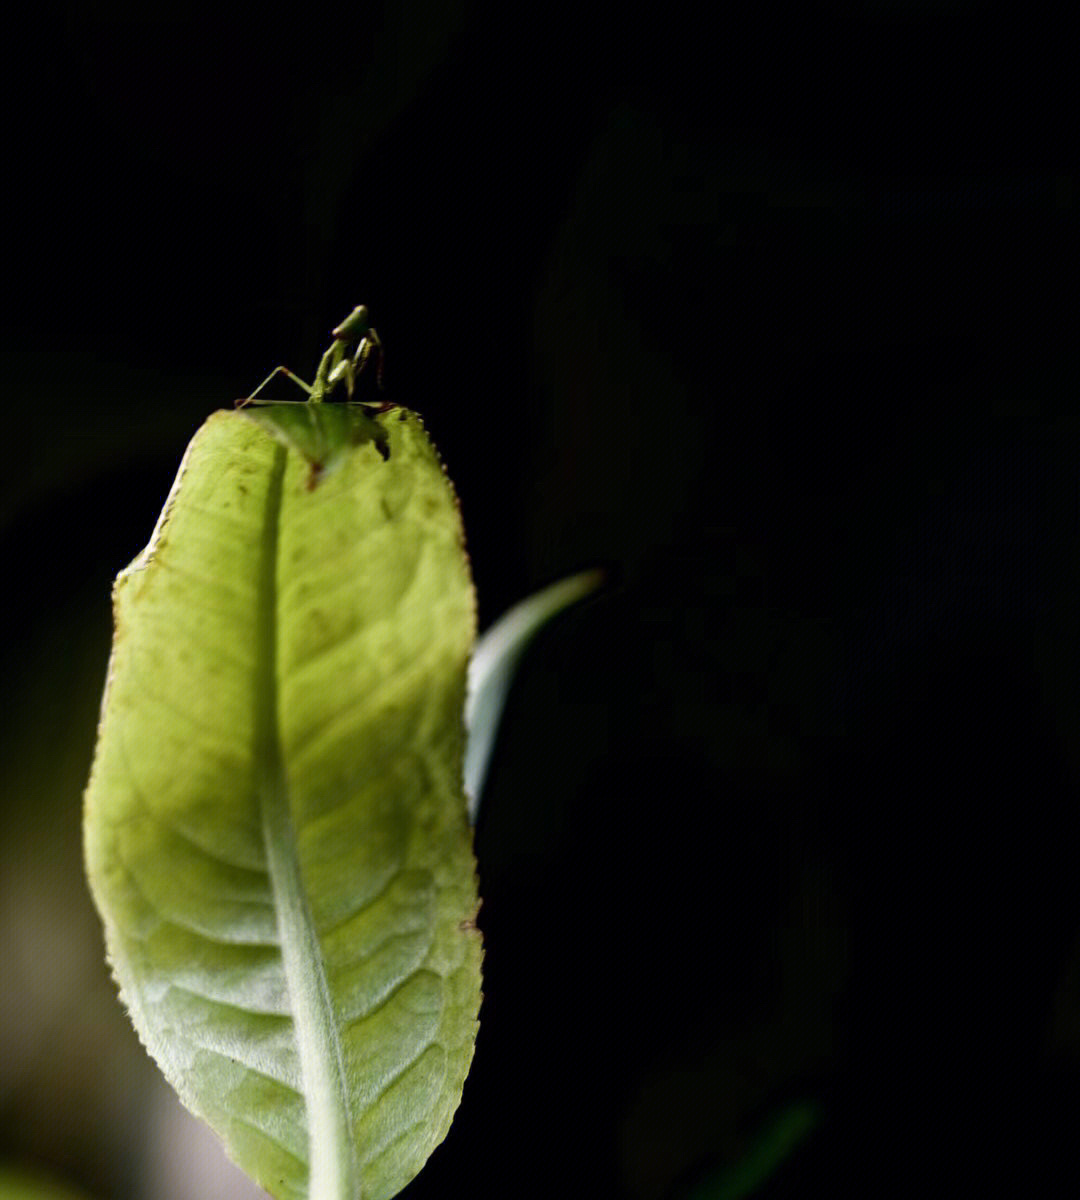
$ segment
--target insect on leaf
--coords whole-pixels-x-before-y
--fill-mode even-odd
[[[448,1130],[472,1058],[480,999],[480,939],[474,924],[479,901],[462,781],[466,666],[475,631],[475,602],[456,499],[418,417],[404,410],[339,419],[343,406],[322,405],[325,430],[362,429],[333,441],[334,466],[311,488],[311,463],[292,436],[272,437],[255,411],[214,413],[194,437],[148,546],[118,578],[114,592],[116,629],[85,811],[86,867],[122,996],[142,1040],[186,1105],[215,1129],[233,1159],[279,1200],[384,1200],[406,1186]]]

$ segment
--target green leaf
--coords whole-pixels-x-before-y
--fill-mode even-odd
[[[474,923],[479,901],[462,782],[466,665],[475,632],[474,596],[454,492],[416,415],[399,410],[374,417],[385,439],[385,460],[372,438],[338,448],[340,462],[312,488],[309,461],[240,412],[215,412],[192,440],[149,545],[118,578],[114,593],[116,629],[85,811],[86,867],[121,993],[142,1040],[186,1105],[215,1129],[233,1159],[276,1198],[376,1200],[396,1194],[417,1172],[448,1130],[472,1058],[480,998],[480,939]]]
[[[817,1102],[807,1100],[797,1102],[771,1117],[756,1135],[743,1158],[738,1162],[711,1173],[689,1192],[684,1200],[743,1200],[760,1190],[817,1126],[822,1116]]]
[[[469,665],[465,717],[468,736],[464,768],[465,788],[468,799],[470,820],[475,822],[498,727],[512,682],[524,652],[543,626],[562,611],[591,593],[603,583],[604,573],[599,569],[590,569],[559,580],[515,605],[488,629],[478,641]]]

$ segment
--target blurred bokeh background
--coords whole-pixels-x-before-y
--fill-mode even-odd
[[[0,1165],[40,1171],[90,1200],[236,1200],[254,1195],[157,1077],[117,1002],[81,870],[80,812],[110,637],[109,582],[146,542],[188,439],[208,413],[247,393],[280,361],[309,378],[332,325],[364,301],[385,343],[388,396],[422,412],[460,494],[484,626],[528,592],[581,567],[607,563],[615,582],[541,635],[512,694],[477,830],[487,981],[475,1064],[452,1132],[406,1195],[623,1197],[628,1200],[878,1194],[898,1186],[966,1195],[1016,1176],[1022,1194],[1071,1195],[1080,1181],[1080,881],[1075,816],[1080,768],[1080,421],[1077,416],[1075,69],[1058,18],[964,0],[853,0],[708,11],[404,0],[395,4],[259,10],[103,3],[37,4],[7,33],[3,90],[5,202],[0,549],[7,617],[0,643]]]

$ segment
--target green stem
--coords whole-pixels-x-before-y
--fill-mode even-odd
[[[307,1116],[310,1178],[308,1195],[314,1200],[361,1200],[361,1187],[342,1052],[321,950],[306,896],[298,853],[277,719],[277,578],[278,536],[287,451],[278,445],[268,494],[263,532],[263,560],[258,605],[257,679],[255,721],[257,774],[256,787],[261,810],[267,865],[273,888],[286,983],[291,998]]]

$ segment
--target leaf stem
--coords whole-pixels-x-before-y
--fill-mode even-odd
[[[287,453],[283,446],[276,446],[263,527],[262,567],[258,599],[258,680],[255,694],[256,786],[261,813],[268,868],[273,888],[286,983],[291,997],[307,1115],[310,1173],[309,1200],[361,1200],[361,1186],[341,1046],[320,947],[306,897],[298,853],[278,727],[277,650],[277,583],[278,535]]]

